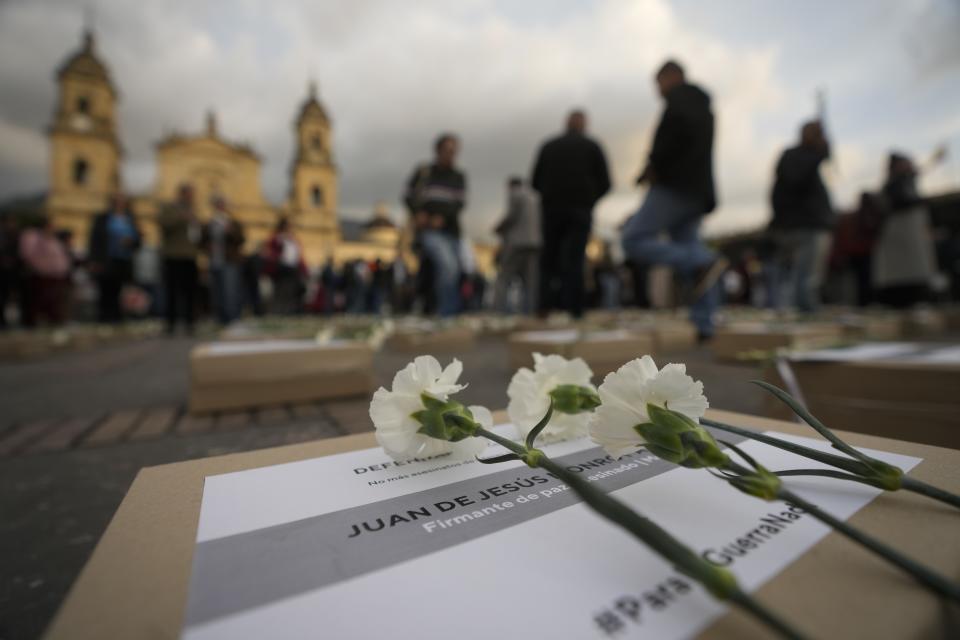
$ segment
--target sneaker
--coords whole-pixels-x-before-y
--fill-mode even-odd
[[[717,256],[713,261],[702,267],[696,273],[695,283],[690,296],[690,303],[696,302],[713,286],[714,286],[730,264],[728,260],[722,256]]]

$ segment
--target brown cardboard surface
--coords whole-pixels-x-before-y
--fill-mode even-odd
[[[916,337],[935,336],[944,333],[948,328],[948,315],[939,309],[919,308],[904,312],[903,320],[904,326],[904,334],[908,337]]]
[[[452,327],[440,328],[433,330],[398,330],[387,339],[386,344],[390,349],[405,353],[415,353],[419,354],[471,349],[474,344],[476,335],[473,329],[466,327]]]
[[[868,315],[848,317],[841,320],[844,337],[854,340],[896,340],[902,337],[904,330],[904,322],[902,318],[893,314]]]
[[[695,348],[697,342],[698,334],[695,326],[689,322],[676,320],[668,323],[662,322],[656,324],[651,328],[654,338],[656,352],[679,351]]]
[[[696,327],[687,320],[679,319],[659,319],[653,322],[647,321],[632,323],[626,323],[623,327],[636,332],[647,332],[653,337],[653,353],[658,353],[687,350],[696,347],[698,335]]]
[[[597,376],[602,376],[615,370],[629,359],[651,353],[654,347],[653,334],[616,330],[620,337],[610,339],[606,337],[593,339],[588,332],[583,338],[564,342],[553,341],[536,337],[539,332],[524,332],[511,335],[508,346],[511,369],[533,366],[533,353],[562,355],[567,358],[582,357]],[[573,331],[568,328],[559,331]]]
[[[256,407],[367,394],[374,388],[373,349],[365,343],[355,342],[339,345],[308,344],[306,349],[294,350],[261,351],[214,356],[211,345],[201,345],[192,351],[190,359],[191,368],[190,411],[194,413]]]
[[[122,638],[170,639],[179,637],[185,608],[204,477],[375,446],[372,432],[315,442],[147,468],[141,471],[45,635],[48,639],[95,640]],[[835,533],[829,535],[760,589],[757,596],[814,638],[943,638],[944,609],[938,599],[893,568]],[[902,493],[882,495],[852,517],[851,522],[953,578],[960,578],[960,519],[956,511],[918,495]],[[924,458],[910,475],[960,493],[960,452],[857,434],[842,434],[854,444]],[[734,610],[700,634],[702,638],[768,638],[766,629]],[[812,431],[799,425],[712,410],[709,417],[745,427],[811,435]],[[531,612],[529,629],[517,633],[536,638],[536,612]],[[317,628],[317,638],[323,637],[323,628]]]
[[[829,346],[843,339],[843,327],[838,323],[813,323],[782,326],[762,323],[735,323],[718,329],[710,344],[714,357],[720,360],[734,360],[749,351],[770,351],[783,348],[794,349],[811,349]]]
[[[934,365],[887,360],[862,362],[824,362],[792,361],[790,365],[807,405],[815,416],[831,428],[877,435],[955,449],[960,448],[960,366],[938,364]],[[766,400],[765,414],[782,419],[791,419],[792,411],[770,395]],[[784,389],[784,383],[774,367],[768,367],[763,374],[766,380]]]

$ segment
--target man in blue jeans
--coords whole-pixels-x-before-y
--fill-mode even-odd
[[[656,132],[648,164],[637,180],[638,184],[649,183],[650,187],[643,205],[626,223],[623,230],[622,244],[629,260],[646,265],[665,264],[695,281],[690,299],[691,321],[696,325],[701,342],[709,340],[714,334],[713,314],[719,306],[721,293],[717,281],[727,265],[726,259],[717,256],[702,243],[699,232],[703,216],[715,209],[716,201],[712,161],[714,124],[709,95],[697,86],[687,83],[682,67],[674,61],[667,61],[654,77],[666,105]]]
[[[437,314],[442,317],[451,317],[460,311],[459,285],[460,281],[460,232],[459,215],[465,204],[466,176],[454,166],[460,142],[454,134],[446,133],[439,136],[435,143],[435,159],[433,163],[418,166],[408,181],[404,201],[412,217],[414,229],[414,244],[418,249],[421,270],[427,269],[432,275],[432,284]]]

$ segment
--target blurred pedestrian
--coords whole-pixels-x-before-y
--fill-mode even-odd
[[[605,155],[600,145],[586,134],[587,118],[583,111],[575,110],[568,115],[565,132],[542,145],[535,162],[531,184],[540,196],[542,211],[542,246],[540,268],[540,293],[539,308],[543,314],[555,309],[567,310],[576,318],[583,316],[584,300],[584,271],[586,248],[592,225],[593,209],[599,199],[609,191],[611,185]]]
[[[213,212],[210,221],[203,227],[202,244],[208,255],[211,301],[213,310],[221,324],[227,325],[239,318],[242,308],[243,283],[242,278],[243,249],[245,238],[243,227],[229,211],[223,197],[215,197],[212,202]]]
[[[717,204],[713,171],[714,118],[709,95],[700,87],[687,82],[683,68],[672,59],[661,66],[655,77],[659,92],[666,104],[656,131],[648,163],[637,179],[638,184],[649,183],[650,187],[642,206],[624,225],[622,243],[628,260],[649,265],[665,264],[694,282],[690,297],[691,319],[697,328],[701,341],[710,339],[714,331],[714,313],[719,306],[721,294],[717,281],[726,267],[726,261],[706,247],[699,236],[703,217],[715,209]]]
[[[404,201],[412,218],[414,229],[414,245],[420,259],[420,270],[429,269],[432,273],[431,283],[433,293],[436,297],[436,312],[442,317],[454,316],[460,310],[459,287],[460,281],[459,240],[461,231],[459,217],[466,203],[466,175],[455,166],[459,147],[459,139],[451,133],[443,133],[437,139],[434,146],[435,157],[432,163],[422,164],[416,168],[408,181]]]
[[[19,239],[19,257],[23,268],[22,276],[30,293],[28,303],[23,309],[24,317],[23,324],[27,327],[34,327],[39,321],[44,320],[51,325],[58,326],[64,324],[71,264],[71,260],[67,248],[57,236],[49,217],[43,216],[37,226],[29,228],[21,233]]]
[[[7,313],[10,302],[15,296],[19,274],[19,231],[16,218],[10,214],[0,216],[0,330],[6,329],[8,325]]]
[[[133,282],[134,259],[143,239],[131,209],[129,200],[124,192],[118,191],[111,196],[106,210],[95,217],[91,229],[88,247],[88,268],[96,280],[98,291],[98,307],[97,320],[102,323],[116,323],[122,321],[124,312],[121,302],[121,293],[124,287],[129,285]]]
[[[594,276],[597,293],[597,303],[603,310],[615,310],[620,308],[621,290],[622,283],[620,270],[613,258],[612,248],[609,242],[604,242],[603,249],[600,259],[594,267]]]
[[[803,313],[813,313],[820,307],[820,290],[825,276],[836,218],[829,195],[820,173],[820,164],[830,157],[830,147],[820,121],[813,121],[803,124],[799,144],[784,151],[777,164],[772,195],[773,216],[769,226],[769,232],[775,248],[779,290],[784,281],[788,282],[793,304]]]
[[[192,185],[184,184],[178,188],[176,201],[164,207],[158,218],[161,235],[161,251],[163,258],[163,274],[165,297],[166,330],[169,336],[173,334],[178,321],[182,322],[188,334],[192,334],[195,320],[194,308],[198,282],[197,263],[198,248],[202,230],[194,209],[194,191]]]
[[[264,269],[273,282],[273,297],[271,303],[271,312],[279,315],[300,313],[304,291],[304,282],[307,272],[301,244],[291,229],[288,218],[282,217],[278,222],[274,232],[264,247]]]
[[[526,315],[536,311],[539,283],[538,274],[542,242],[540,201],[538,194],[526,185],[521,177],[511,177],[507,185],[507,209],[504,217],[494,230],[501,238],[498,272],[495,286],[494,305],[497,311],[504,313],[514,311],[509,304],[509,294],[512,284],[520,282],[520,299],[517,311]]]
[[[338,278],[332,257],[328,257],[321,272],[320,279],[320,284],[322,295],[322,301],[323,313],[330,316],[335,310],[335,303]]]
[[[243,304],[248,307],[253,314],[258,317],[262,316],[265,312],[260,291],[260,280],[263,273],[262,260],[263,245],[256,250],[251,252],[243,259],[241,272],[243,285]]]
[[[873,257],[873,277],[878,300],[883,303],[898,308],[908,308],[928,299],[930,286],[936,272],[935,252],[928,207],[918,191],[917,183],[918,171],[911,158],[905,154],[897,152],[889,155],[887,176],[882,195],[886,202],[886,211]]]
[[[380,258],[376,258],[368,267],[371,274],[371,279],[367,297],[367,312],[377,315],[380,315],[384,302],[390,304],[392,297],[391,286],[392,288],[392,276],[389,265],[386,265]]]

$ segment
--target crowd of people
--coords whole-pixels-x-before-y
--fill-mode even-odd
[[[647,160],[635,182],[648,187],[641,206],[620,226],[620,248],[607,243],[598,259],[586,261],[595,205],[612,187],[603,146],[589,135],[587,115],[580,109],[570,112],[563,132],[543,143],[535,155],[530,177],[512,176],[506,181],[506,211],[494,229],[500,240],[495,283],[490,288],[478,268],[461,220],[467,201],[467,176],[457,163],[460,141],[454,133],[443,133],[435,140],[433,160],[416,165],[401,198],[409,214],[405,236],[418,260],[415,270],[399,257],[391,262],[352,260],[338,266],[331,258],[311,272],[293,227],[282,217],[267,241],[249,251],[244,227],[221,197],[212,199],[210,219],[198,218],[193,189],[185,184],[158,216],[159,248],[147,248],[127,196],[118,192],[93,222],[84,258],[74,255],[69,234],[57,233],[44,218],[20,230],[10,215],[0,223],[0,310],[16,304],[23,326],[66,321],[71,288],[84,281],[96,284],[96,319],[104,323],[118,322],[131,313],[162,315],[171,334],[179,327],[190,333],[201,308],[226,326],[247,311],[254,314],[414,312],[449,317],[465,311],[491,307],[503,313],[547,314],[560,309],[578,319],[589,306],[651,305],[647,284],[651,269],[666,265],[676,277],[673,304],[686,306],[702,340],[712,337],[717,309],[723,299],[812,313],[820,307],[828,266],[839,264],[855,273],[859,304],[878,302],[903,308],[925,300],[938,268],[926,205],[916,188],[919,170],[905,153],[891,153],[885,186],[878,193],[865,193],[855,214],[839,218],[820,170],[830,158],[830,145],[822,117],[803,124],[798,143],[784,151],[775,167],[770,198],[772,218],[760,240],[731,259],[706,245],[700,234],[703,218],[718,207],[713,168],[714,116],[709,93],[688,80],[681,64],[669,60],[655,73],[655,84],[664,104]]]
[[[593,207],[611,188],[608,164],[602,146],[587,134],[587,114],[577,109],[568,116],[564,133],[544,143],[537,153],[529,182],[515,176],[509,180],[507,213],[495,229],[502,240],[495,300],[498,310],[508,311],[510,286],[519,285],[517,309],[547,314],[558,309],[580,318],[588,302],[586,294],[586,252],[593,228]],[[702,218],[716,207],[713,167],[714,123],[709,94],[686,80],[683,68],[674,61],[667,61],[654,77],[665,107],[655,134],[649,160],[636,182],[650,185],[643,205],[623,225],[622,243],[625,256],[641,269],[665,264],[691,281],[685,301],[703,340],[713,335],[713,318],[721,296],[717,283],[727,263],[707,247],[699,236]],[[414,225],[414,238],[426,276],[423,289],[437,296],[437,311],[442,316],[456,314],[457,246],[460,229],[458,217],[465,204],[466,177],[454,166],[458,144],[456,137],[446,133],[437,140],[435,162],[419,166],[409,180],[405,201]],[[601,300],[616,302],[617,272],[606,253],[607,264],[598,265],[596,277]]]

